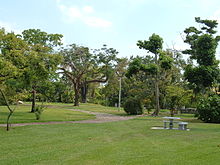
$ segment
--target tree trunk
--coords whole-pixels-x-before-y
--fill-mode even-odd
[[[79,106],[79,96],[80,94],[79,89],[79,85],[76,83],[74,83],[75,99],[74,97],[74,106]]]
[[[121,104],[121,83],[122,77],[119,77],[119,97],[118,106],[118,110],[120,110]]]
[[[86,103],[87,101],[87,96],[88,88],[88,84],[84,82],[81,88],[81,97],[82,103]]]
[[[6,126],[7,124],[6,130],[9,131],[10,123],[9,124],[10,118],[14,112],[18,104],[16,106],[14,109],[11,109],[8,102],[6,97],[3,91],[0,89],[0,92],[2,96],[9,111],[9,112],[6,122]]]
[[[159,95],[159,89],[158,84],[158,80],[156,80],[155,83],[155,102],[156,100],[155,110],[153,114],[154,116],[158,116],[158,115],[160,111]]]
[[[63,94],[59,93],[59,97],[58,102],[62,102],[62,95]]]
[[[33,89],[32,94],[32,107],[31,111],[32,113],[35,112],[36,104],[36,91],[37,90]]]
[[[93,98],[94,100],[95,94],[95,89],[93,88],[91,92],[91,98]]]
[[[159,95],[159,76],[158,71],[157,71],[155,79],[155,102],[156,100],[155,104],[156,102],[155,109],[155,110],[153,114],[154,116],[158,116],[158,115],[160,111]],[[157,60],[158,57],[157,56],[159,55],[155,54],[155,62],[157,66],[159,66],[158,63],[158,58]]]

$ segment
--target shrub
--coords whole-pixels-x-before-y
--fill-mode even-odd
[[[143,106],[140,100],[141,99],[134,98],[130,98],[126,100],[124,104],[124,109],[127,114],[132,115],[138,115],[143,114]]]
[[[198,119],[200,119],[205,122],[212,123],[220,123],[220,96],[216,95],[212,95],[205,99],[201,99],[197,107],[198,115]]]
[[[43,112],[46,107],[42,105],[38,105],[38,107],[37,105],[35,110],[36,120],[40,120],[42,112]]]

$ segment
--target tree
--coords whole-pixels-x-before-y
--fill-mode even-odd
[[[219,74],[220,74],[218,66],[218,62],[215,57],[217,46],[220,39],[220,36],[215,36],[216,32],[215,27],[216,29],[218,24],[216,20],[203,20],[199,18],[201,17],[197,17],[196,16],[195,21],[201,25],[201,29],[199,31],[197,28],[193,27],[186,28],[184,32],[186,35],[184,42],[189,44],[191,48],[184,51],[182,53],[189,54],[191,59],[196,60],[198,66],[194,66],[191,64],[186,67],[184,75],[186,79],[194,89],[195,94],[196,93],[201,92],[206,93],[207,89],[212,87],[212,85],[217,79]]]
[[[176,84],[177,85],[171,85],[166,87],[166,94],[167,98],[168,106],[171,110],[171,115],[172,117],[174,113],[173,112],[179,108],[182,108],[180,107],[184,106],[189,103],[192,93],[192,91],[190,90],[186,90],[182,87],[180,85]]]
[[[102,49],[94,51],[94,54],[90,53],[90,52],[88,47],[78,46],[75,44],[71,44],[68,48],[64,49],[62,49],[60,53],[63,57],[63,62],[60,68],[61,72],[60,73],[64,74],[70,81],[73,85],[75,93],[74,106],[79,106],[80,92],[81,89],[82,98],[83,102],[86,102],[86,97],[88,89],[88,85],[91,83],[102,83],[107,82],[108,79],[111,73],[112,62],[114,61],[115,55],[117,53],[114,48],[110,48],[108,49],[105,45]]]
[[[99,83],[106,83],[113,74],[114,70],[115,63],[117,62],[116,59],[116,55],[119,53],[113,48],[107,48],[107,45],[102,45],[104,46],[100,49],[97,49],[93,50],[93,53],[95,58],[95,62],[92,70],[86,74],[86,78],[84,80],[82,84],[81,90],[82,102],[85,103],[87,102],[87,92],[90,84]],[[86,92],[83,92],[84,91]]]
[[[76,44],[73,44],[69,46],[69,48],[62,49],[60,53],[63,57],[63,61],[60,68],[62,74],[66,76],[67,78],[72,84],[74,88],[75,95],[74,102],[74,106],[79,106],[79,101],[81,85],[83,77],[88,71],[92,67],[92,63],[94,63],[94,58],[92,54],[90,53],[89,52],[89,48],[81,46],[77,46]]]
[[[25,59],[24,54],[26,50],[26,43],[12,32],[11,33],[7,33],[4,29],[0,29],[0,92],[5,105],[6,105],[9,111],[9,112],[6,123],[7,123],[7,132],[9,129],[9,121],[15,110],[15,107],[13,110],[10,106],[7,98],[5,94],[4,89],[6,89],[6,82],[12,79],[18,78],[23,72],[24,62],[25,64]]]
[[[24,30],[22,33],[21,38],[29,44],[28,46],[29,48],[27,52],[26,53],[27,61],[25,69],[23,76],[23,80],[27,86],[31,87],[32,91],[32,107],[31,112],[35,112],[35,104],[37,87],[39,87],[41,83],[49,79],[51,74],[53,74],[56,70],[57,65],[61,62],[61,57],[54,51],[54,47],[56,47],[62,45],[61,38],[62,40],[62,35],[60,34],[49,34],[40,30],[41,29],[27,29],[29,30]]]
[[[211,95],[206,98],[201,99],[197,107],[198,115],[197,114],[198,118],[199,119],[205,122],[212,123],[220,123],[220,96],[218,95]]]
[[[134,58],[132,58],[130,63],[128,67],[128,70],[126,74],[127,79],[125,84],[126,84],[127,91],[125,96],[124,97],[126,98],[133,97],[137,98],[143,102],[145,106],[149,109],[153,108],[153,105],[155,105],[155,94],[154,90],[155,86],[155,75],[157,71],[157,67],[155,63],[154,65],[154,58],[150,56],[142,57],[138,57],[138,56]]]
[[[1,69],[0,76],[0,82],[2,83],[11,78],[13,78],[17,76],[17,75],[21,75],[24,69],[26,61],[25,54],[27,49],[27,45],[25,42],[12,32],[10,33],[5,32],[5,30],[4,29],[0,29],[0,71]]]
[[[155,68],[157,67],[158,69],[158,55],[162,48],[163,40],[159,35],[153,34],[150,36],[148,41],[144,40],[145,41],[139,41],[138,40],[137,45],[140,49],[144,49],[147,50],[152,53],[153,53],[155,57],[154,56],[155,64],[157,66],[151,66]],[[154,115],[158,115],[158,114],[160,110],[159,95],[158,78],[159,80],[158,70],[157,68],[155,76],[155,98],[156,102]],[[147,68],[149,68],[148,65]]]

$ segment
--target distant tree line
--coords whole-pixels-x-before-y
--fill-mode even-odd
[[[189,44],[190,48],[181,52],[177,50],[163,49],[163,40],[158,34],[153,34],[146,40],[141,40],[137,41],[137,46],[141,49],[146,50],[146,56],[133,56],[129,58],[119,58],[117,50],[104,45],[101,48],[93,49],[81,45],[73,44],[63,47],[61,34],[50,34],[39,29],[32,29],[24,30],[20,35],[13,32],[6,32],[4,28],[0,29],[0,90],[2,94],[0,101],[2,105],[13,103],[19,100],[32,102],[31,112],[36,111],[36,101],[73,103],[75,107],[87,102],[97,103],[108,106],[113,106],[118,105],[120,99],[123,106],[127,99],[134,98],[143,104],[148,111],[154,110],[152,115],[158,115],[161,108],[174,111],[183,107],[197,107],[200,103],[201,98],[208,97],[215,94],[219,99],[220,85],[220,77],[219,62],[216,58],[216,51],[220,37],[216,35],[217,21],[209,20],[203,20],[197,17],[196,22],[200,24],[200,28],[192,27],[186,28],[184,32],[184,42]],[[121,98],[119,98],[119,79],[121,83]],[[188,60],[184,60],[183,55],[189,55]],[[199,118],[203,120],[204,117],[198,114]],[[7,104],[5,100],[7,97]]]

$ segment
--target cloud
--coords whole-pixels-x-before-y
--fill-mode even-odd
[[[94,11],[94,9],[90,6],[85,6],[84,8],[83,6],[83,11],[86,13],[93,13]]]
[[[61,4],[61,1],[59,0],[57,0],[57,5],[63,16],[64,21],[68,23],[73,23],[77,21],[79,21],[91,27],[106,28],[108,28],[112,26],[112,22],[109,21],[99,17],[95,16],[95,11],[92,6],[85,6],[81,8],[77,6],[68,6]]]
[[[103,19],[95,17],[86,17],[84,21],[84,23],[92,27],[101,27],[106,28],[112,26],[112,23]]]
[[[63,5],[59,5],[59,8],[65,19],[65,21],[69,22],[73,22],[78,19],[82,18],[82,15],[80,10],[76,7],[67,7]]]

